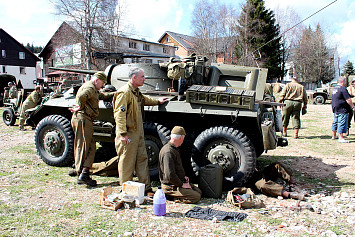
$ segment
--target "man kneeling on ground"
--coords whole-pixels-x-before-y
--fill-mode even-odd
[[[159,157],[159,176],[162,188],[168,199],[172,199],[177,202],[190,203],[194,203],[198,202],[201,198],[201,190],[189,182],[189,178],[185,176],[185,172],[183,168],[179,150],[178,151],[178,147],[181,146],[184,140],[186,133],[183,127],[175,126],[172,130],[171,134],[171,138],[169,142],[163,146],[160,152]]]

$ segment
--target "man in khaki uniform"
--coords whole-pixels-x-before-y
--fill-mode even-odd
[[[201,190],[189,182],[189,178],[185,174],[184,168],[183,168],[179,150],[178,149],[182,144],[184,140],[186,133],[183,127],[175,126],[171,132],[171,137],[169,142],[163,146],[159,154],[159,176],[162,188],[167,197],[172,199],[177,202],[190,203],[194,203],[198,202],[201,198]]]
[[[148,160],[145,146],[142,114],[144,111],[144,105],[151,106],[161,104],[165,102],[168,98],[160,98],[159,100],[147,97],[140,92],[139,87],[143,85],[145,80],[144,71],[139,68],[131,68],[129,75],[129,82],[115,93],[113,100],[113,109],[116,126],[116,131],[115,146],[119,161],[118,162],[118,167],[119,179],[121,186],[124,182],[132,180],[134,171],[136,171],[136,174],[140,182],[145,184],[146,193],[147,192],[151,191],[151,187],[149,173]]]
[[[283,122],[283,135],[287,137],[287,129],[289,122],[290,117],[292,117],[293,126],[295,130],[294,137],[298,139],[298,135],[301,124],[300,115],[302,107],[303,102],[303,108],[307,109],[307,95],[303,85],[299,84],[296,78],[291,78],[291,82],[284,86],[280,94],[278,102],[282,103],[283,101],[286,105],[283,108],[283,114],[282,118]]]
[[[42,88],[41,86],[36,86],[34,91],[29,95],[27,96],[26,100],[22,103],[19,121],[19,129],[23,131],[27,130],[24,128],[25,120],[26,120],[25,111],[31,108],[33,108],[41,101],[42,97],[42,92],[41,94]]]
[[[286,191],[283,185],[276,183],[277,179],[279,178],[287,182],[291,185],[296,184],[292,177],[292,173],[282,164],[278,162],[275,162],[264,168],[263,172],[255,172],[253,179],[249,182],[255,182],[255,188],[264,194],[269,196],[276,197],[281,196],[285,198],[289,198],[301,200],[304,200],[305,196],[305,193],[293,191],[293,192]]]
[[[17,90],[16,85],[15,85],[11,82],[9,82],[9,99],[15,99],[17,96]]]
[[[93,75],[91,79],[83,84],[79,89],[76,95],[76,104],[70,109],[73,113],[71,124],[75,134],[74,147],[75,169],[78,175],[77,184],[85,184],[89,186],[97,186],[96,180],[92,180],[90,176],[89,170],[91,167],[94,160],[96,149],[96,144],[93,138],[93,122],[99,113],[99,99],[107,99],[113,96],[115,93],[106,93],[104,94],[99,91],[107,81],[106,75],[102,72],[98,72]]]
[[[351,101],[352,101],[354,105],[355,103],[355,77],[354,77],[351,82],[350,86],[347,87],[347,89],[351,97]],[[349,130],[351,126],[351,121],[353,117],[354,112],[352,111],[354,110],[349,110],[348,124],[348,128],[346,134],[347,137],[349,134]],[[355,122],[355,117],[354,120]]]

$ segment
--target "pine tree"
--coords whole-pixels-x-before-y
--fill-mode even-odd
[[[348,76],[354,74],[355,74],[355,72],[354,67],[352,62],[348,60],[346,64],[344,65],[343,69],[342,74]]]
[[[242,7],[242,11],[237,25],[239,36],[236,43],[236,55],[242,65],[264,67],[268,68],[268,79],[283,78],[281,66],[283,53],[282,52],[283,48],[279,36],[279,27],[276,23],[273,11],[265,9],[265,4],[263,0],[248,0],[246,4]]]

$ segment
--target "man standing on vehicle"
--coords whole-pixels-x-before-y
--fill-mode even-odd
[[[151,192],[151,188],[147,155],[145,145],[142,113],[144,112],[144,105],[150,106],[162,104],[168,99],[166,98],[154,99],[144,95],[140,92],[139,87],[143,86],[145,79],[144,71],[140,68],[131,68],[129,74],[129,82],[117,91],[113,99],[113,109],[116,126],[116,132],[115,145],[118,158],[118,167],[119,179],[121,186],[124,182],[133,180],[133,173],[135,172],[140,182],[145,184],[146,193]]]
[[[352,103],[355,104],[355,77],[353,77],[350,86],[347,87],[347,90],[349,93],[350,94]],[[350,131],[351,123],[352,117],[353,119],[353,114],[354,114],[352,110],[349,110],[348,127],[346,134],[346,136],[348,136]],[[355,121],[355,116],[354,119]]]
[[[104,72],[96,72],[89,81],[85,82],[79,89],[76,95],[76,103],[70,110],[73,114],[71,121],[72,128],[75,134],[74,145],[75,168],[78,175],[77,184],[85,184],[92,187],[97,185],[96,180],[92,180],[90,176],[89,170],[91,167],[94,160],[96,149],[96,144],[93,138],[93,122],[99,113],[99,99],[107,99],[113,96],[115,93],[103,93],[99,91],[107,81],[107,78]]]
[[[355,111],[355,107],[351,99],[351,97],[347,90],[345,86],[347,78],[340,76],[337,81],[338,82],[337,86],[333,89],[332,96],[332,108],[334,115],[332,126],[332,139],[336,139],[336,135],[338,132],[338,142],[343,143],[347,143],[350,141],[343,139],[343,133],[346,133],[348,125],[348,117],[350,109]]]
[[[175,126],[171,132],[171,137],[169,142],[163,146],[159,154],[159,176],[162,187],[162,189],[167,196],[178,202],[189,203],[194,203],[198,202],[201,198],[201,190],[189,182],[189,178],[185,174],[184,168],[183,168],[179,150],[178,149],[182,144],[184,140],[186,133],[183,127]]]
[[[29,95],[28,95],[26,99],[22,104],[21,108],[20,108],[19,127],[19,128],[21,131],[25,131],[26,130],[24,127],[25,122],[26,118],[25,113],[27,109],[33,108],[41,101],[42,97],[42,86],[36,86],[34,91]]]
[[[300,117],[303,102],[303,108],[307,109],[307,95],[303,85],[299,84],[296,78],[292,77],[291,82],[285,85],[280,94],[279,99],[279,103],[285,102],[286,105],[283,108],[283,113],[282,117],[283,123],[283,135],[287,137],[287,129],[289,122],[291,116],[292,118],[292,123],[295,131],[294,134],[294,138],[298,138],[298,135],[301,124]]]

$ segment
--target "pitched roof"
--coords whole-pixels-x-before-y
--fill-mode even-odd
[[[194,46],[193,43],[195,39],[195,37],[190,36],[173,32],[169,31],[167,31],[159,38],[158,42],[160,42],[165,35],[167,34],[180,44],[183,47],[187,50],[189,51],[194,50]]]
[[[0,29],[0,33],[1,31],[5,34],[17,44],[25,50],[32,56],[34,57],[36,61],[40,61],[40,59],[32,52],[22,44],[20,43],[10,35],[4,30],[1,27]]]

